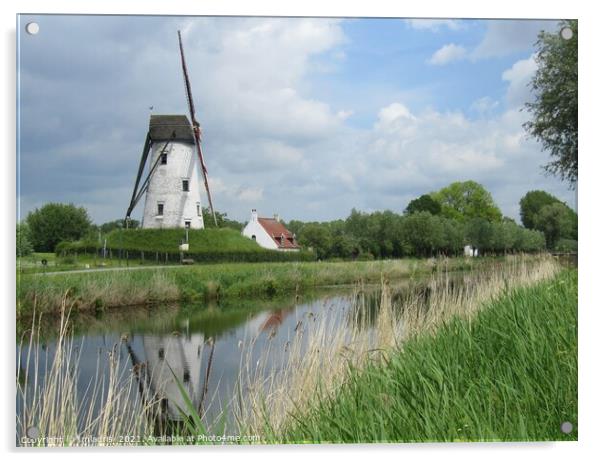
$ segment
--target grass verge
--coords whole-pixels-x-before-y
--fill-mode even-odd
[[[389,354],[383,362],[372,363],[360,370],[350,369],[342,386],[333,394],[315,398],[309,411],[293,411],[283,429],[271,435],[275,442],[388,442],[577,440],[577,429],[569,434],[562,433],[559,426],[567,420],[577,427],[577,270],[563,270],[554,279],[532,286],[508,290],[470,320],[454,317],[439,328],[433,336],[417,335]]]
[[[105,272],[45,274],[24,274],[17,278],[17,316],[28,316],[34,311],[59,313],[64,295],[74,311],[100,311],[114,307],[174,301],[204,301],[251,296],[257,298],[266,298],[321,286],[378,282],[384,273],[391,280],[398,278],[439,271],[471,269],[505,263],[508,258],[468,260],[461,258],[437,261],[425,260],[398,260],[359,262],[232,263],[155,269],[157,268]],[[538,257],[529,257],[532,261]]]

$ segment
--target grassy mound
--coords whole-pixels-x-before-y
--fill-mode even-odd
[[[284,252],[262,248],[255,242],[243,236],[236,230],[227,228],[217,229],[188,230],[189,250],[185,256],[200,262],[257,262],[280,261],[307,261],[315,259],[313,253],[305,251],[297,252]],[[177,262],[180,258],[179,245],[185,241],[186,233],[185,229],[117,229],[106,235],[107,249],[111,250],[111,256],[125,257],[123,252],[127,252],[127,257],[131,259],[155,259],[161,262]],[[91,253],[98,252],[102,246],[98,241],[79,241],[77,242],[63,242],[57,245],[56,252],[61,256],[77,253]]]
[[[141,251],[178,252],[178,246],[185,240],[186,234],[185,229],[128,229],[126,230],[114,230],[107,235],[107,244],[109,248]],[[222,229],[188,230],[189,242],[189,252],[194,253],[219,250],[224,251],[254,251],[263,250],[257,243],[243,236],[236,230],[226,228]]]

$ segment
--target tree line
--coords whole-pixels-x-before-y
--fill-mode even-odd
[[[305,222],[293,220],[286,224],[302,246],[314,250],[318,258],[371,259],[375,258],[426,257],[441,255],[453,256],[462,254],[466,245],[477,248],[480,254],[504,254],[510,252],[532,252],[544,250],[575,251],[577,246],[577,214],[555,197],[545,191],[530,191],[520,201],[522,227],[511,219],[503,216],[489,192],[481,185],[473,181],[452,183],[438,191],[423,195],[411,201],[402,213],[387,210],[367,213],[353,209],[347,218],[326,222]],[[86,209],[72,204],[50,203],[29,213],[26,219],[17,226],[17,255],[24,256],[32,251],[53,252],[59,242],[98,239],[115,229],[124,228],[123,220],[116,220],[97,225],[92,223]],[[244,224],[227,218],[226,213],[216,212],[219,228],[228,227],[240,231]],[[206,227],[214,226],[212,218],[204,208]],[[133,219],[128,225],[131,229],[141,224]]]
[[[297,234],[300,245],[315,249],[318,259],[341,258],[358,258],[362,259],[385,258],[447,256],[457,256],[463,254],[466,244],[478,249],[480,254],[504,254],[510,252],[537,252],[545,249],[545,238],[542,232],[525,228],[506,218],[499,222],[490,222],[483,218],[472,218],[464,222],[425,211],[420,211],[409,214],[398,214],[391,211],[363,213],[353,209],[347,219],[320,223],[305,223],[298,221],[290,221],[289,228]]]
[[[462,254],[466,245],[477,248],[480,254],[505,254],[511,252],[533,252],[545,250],[564,251],[577,251],[577,215],[572,209],[555,197],[545,191],[530,191],[520,201],[522,226],[510,218],[504,217],[487,190],[481,185],[473,181],[453,183],[438,191],[423,195],[411,201],[403,212],[383,211],[364,213],[354,209],[346,219],[327,222],[305,222],[293,220],[287,224],[302,246],[314,248],[319,259],[338,258],[370,258],[427,257],[439,255],[454,256]]]

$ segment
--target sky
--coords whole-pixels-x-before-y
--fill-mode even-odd
[[[178,48],[177,31],[181,29],[198,118],[203,130],[203,147],[215,208],[244,223],[254,207],[262,217],[277,213],[285,220],[323,221],[347,217],[352,208],[367,212],[387,209],[401,213],[410,200],[456,181],[474,180],[484,185],[505,215],[519,221],[519,200],[527,191],[542,188],[576,208],[576,195],[567,184],[544,174],[542,167],[550,157],[521,127],[530,115],[521,108],[533,98],[528,84],[535,71],[534,46],[539,30],[556,31],[557,21],[517,20],[474,20],[119,16],[20,16],[20,28],[32,21],[39,23],[39,34],[29,35],[20,31],[18,57],[18,220],[48,202],[63,202],[85,207],[96,224],[124,217],[130,198],[151,114],[188,114]],[[142,200],[131,217],[142,216]]]

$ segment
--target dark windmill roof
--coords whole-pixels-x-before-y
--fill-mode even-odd
[[[173,140],[194,143],[194,139],[191,124],[186,115],[150,115],[149,131],[152,141],[162,141]]]

